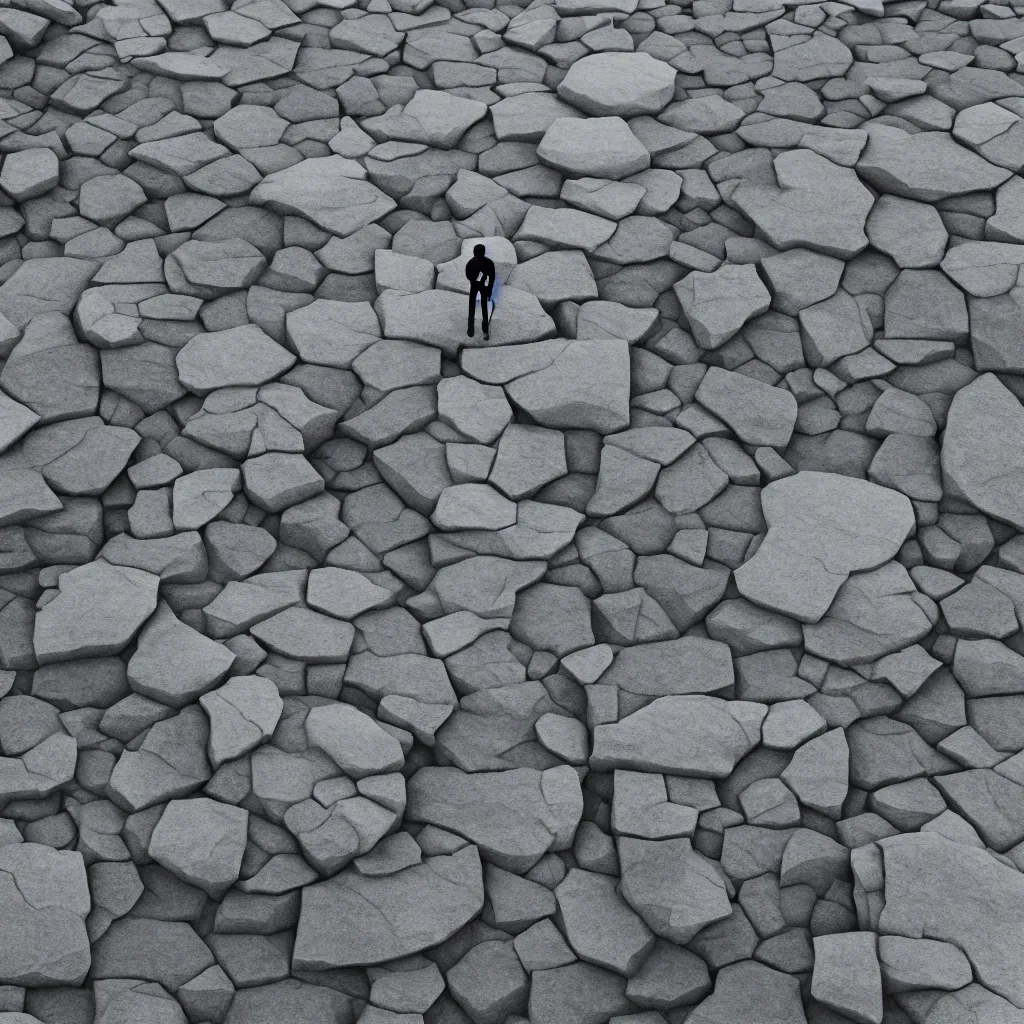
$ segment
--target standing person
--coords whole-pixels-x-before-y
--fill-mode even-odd
[[[480,294],[484,338],[489,340],[488,304],[495,279],[495,267],[493,261],[486,257],[484,244],[476,244],[473,250],[474,254],[466,266],[466,276],[470,283],[467,336],[474,337],[477,295]]]

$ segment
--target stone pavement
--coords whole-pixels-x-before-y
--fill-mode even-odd
[[[1,0],[0,50],[0,1024],[1023,1024],[1024,1014],[1024,202],[1024,0]],[[479,243],[496,269],[491,337],[466,338],[467,261]]]

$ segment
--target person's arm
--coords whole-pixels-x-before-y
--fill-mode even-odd
[[[486,279],[486,286],[489,292],[492,289],[496,275],[493,261],[488,260],[486,271],[487,276]]]
[[[465,271],[465,275],[467,279],[471,282],[473,281],[474,271],[475,269],[473,263],[473,259],[466,263]]]

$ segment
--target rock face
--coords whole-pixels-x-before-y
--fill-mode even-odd
[[[10,0],[0,17],[0,1024],[1024,1024],[1024,123],[1024,8],[981,0],[699,0]]]

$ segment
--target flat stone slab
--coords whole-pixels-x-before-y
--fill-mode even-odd
[[[292,963],[297,970],[318,970],[381,963],[407,956],[441,943],[479,913],[483,905],[484,893],[479,855],[475,846],[470,845],[450,855],[424,858],[423,862],[382,878],[364,877],[349,867],[330,880],[304,889]]]

